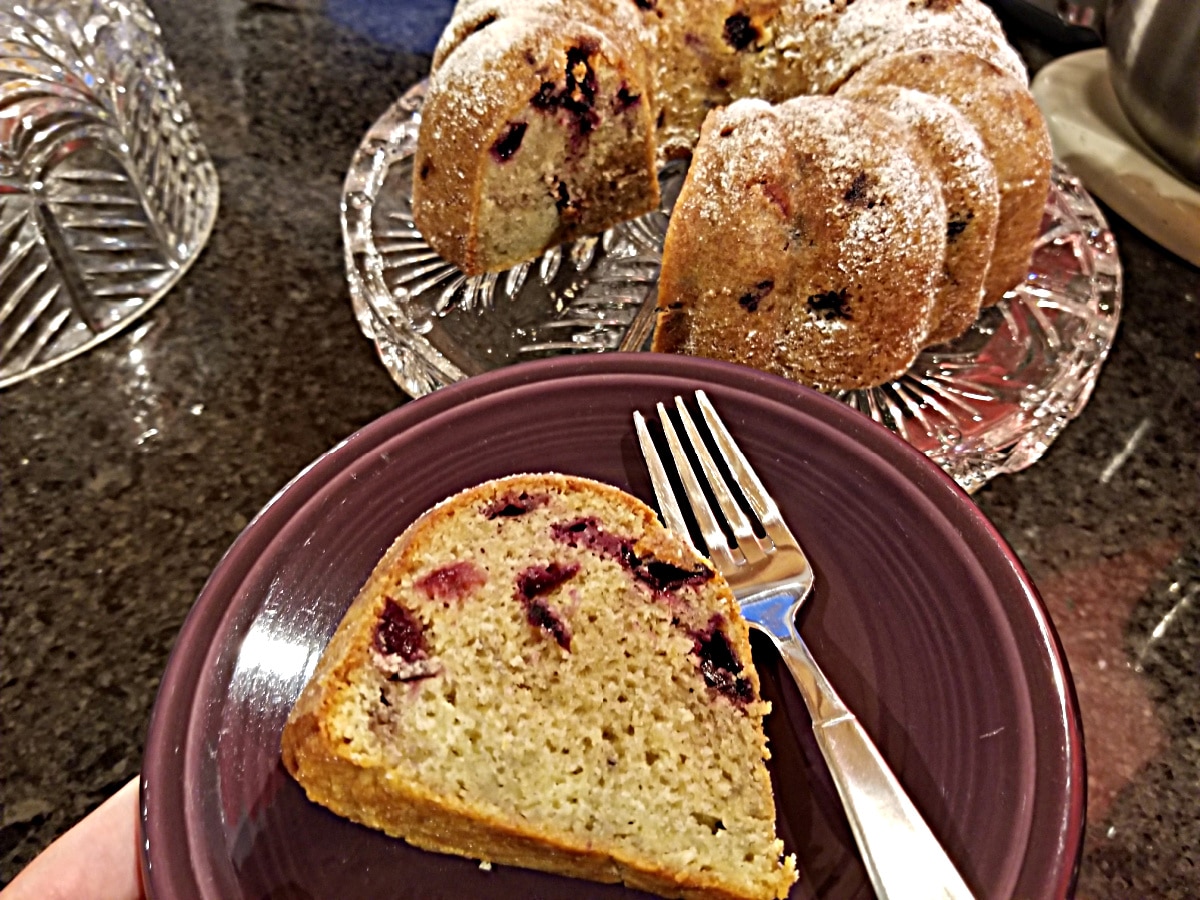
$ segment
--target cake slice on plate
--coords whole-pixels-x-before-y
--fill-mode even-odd
[[[284,764],[313,800],[344,816],[430,850],[629,886],[676,898],[773,898],[785,896],[797,874],[777,835],[762,720],[770,705],[761,700],[745,622],[727,585],[709,563],[663,528],[648,505],[613,487],[570,475],[536,474],[497,479],[457,494],[423,515],[396,540],[349,609],[290,716],[282,738]]]

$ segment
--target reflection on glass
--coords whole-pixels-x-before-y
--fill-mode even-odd
[[[142,0],[31,0],[26,4],[0,6],[0,386],[5,386],[76,355],[118,331],[156,302],[191,264],[208,238],[217,209],[218,187],[215,171],[199,137],[173,68],[162,46],[160,29]]]

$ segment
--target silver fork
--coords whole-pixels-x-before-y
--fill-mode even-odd
[[[749,624],[770,636],[796,681],[811,716],[814,732],[840,796],[877,896],[882,900],[949,898],[961,900],[974,896],[860,723],[835,692],[796,630],[796,613],[813,588],[813,572],[805,554],[783,520],[780,511],[724,425],[703,390],[695,394],[703,419],[736,483],[758,519],[766,538],[759,537],[725,480],[681,396],[674,399],[688,441],[701,465],[702,476],[695,471],[663,403],[657,405],[658,417],[697,524],[710,559],[729,583]],[[635,411],[634,422],[664,522],[676,534],[692,543],[689,529],[643,415]],[[702,488],[701,477],[708,483],[735,541],[731,546]]]

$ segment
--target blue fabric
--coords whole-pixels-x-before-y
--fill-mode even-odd
[[[455,0],[327,0],[326,13],[331,20],[384,46],[418,54],[431,54],[453,11]]]

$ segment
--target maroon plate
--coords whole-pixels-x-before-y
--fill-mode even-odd
[[[866,727],[980,897],[1058,897],[1071,894],[1084,825],[1083,745],[1078,711],[1065,660],[1044,608],[1016,556],[967,496],[936,466],[889,432],[842,404],[785,380],[743,367],[679,356],[602,354],[521,364],[447,387],[384,416],[317,460],[265,507],[229,550],[202,591],[169,661],[149,729],[142,779],[145,884],[153,898],[379,898],[640,896],[633,891],[500,866],[484,872],[472,861],[420,851],[311,805],[281,766],[278,740],[288,712],[340,617],[387,546],[422,511],[458,489],[513,472],[555,470],[602,479],[653,501],[631,423],[631,412],[704,387],[763,477],[814,564],[817,588],[801,616],[801,630],[830,678]],[[776,704],[768,724],[781,835],[802,870],[793,898],[869,898],[871,890],[797,692],[766,642],[754,644],[765,696]]]

